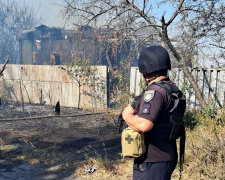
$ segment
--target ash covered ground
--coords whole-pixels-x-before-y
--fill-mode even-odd
[[[74,173],[81,162],[87,161],[87,157],[95,156],[97,154],[103,157],[107,154],[107,157],[111,160],[121,159],[119,153],[121,152],[120,143],[120,135],[115,133],[113,122],[113,118],[105,114],[99,114],[84,116],[74,116],[68,117],[62,115],[83,114],[88,114],[92,112],[71,108],[61,107],[61,117],[45,117],[54,115],[54,107],[26,104],[23,107],[19,104],[12,102],[8,102],[1,106],[0,107],[0,141],[1,145],[0,158],[0,180],[15,179],[80,179],[79,177],[75,177]],[[3,149],[7,146],[13,146],[15,148],[8,151]],[[30,117],[39,117],[34,119]]]

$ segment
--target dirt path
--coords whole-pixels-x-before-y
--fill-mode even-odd
[[[0,121],[0,141],[1,145],[0,158],[0,180],[16,179],[23,180],[30,179],[34,180],[55,179],[53,180],[62,179],[68,180],[73,179],[82,179],[79,177],[75,177],[74,174],[81,163],[88,163],[88,158],[103,158],[107,155],[108,159],[113,160],[120,159],[120,136],[114,132],[114,127],[111,120],[105,115],[96,115],[73,117],[62,117],[46,118],[30,120],[6,121]],[[0,119],[9,118],[14,118],[41,116],[51,115],[54,114],[54,107],[31,105],[25,105],[24,110],[21,106],[11,103],[6,103],[6,105],[0,107]],[[84,114],[90,112],[84,111],[79,111],[73,108],[61,108],[61,115],[80,113]]]

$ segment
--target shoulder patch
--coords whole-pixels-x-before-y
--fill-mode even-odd
[[[153,98],[155,93],[155,90],[147,90],[149,91],[145,91],[144,98],[145,103],[146,102],[150,102]]]

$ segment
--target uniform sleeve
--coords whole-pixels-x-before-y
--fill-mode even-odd
[[[149,90],[151,91],[147,91],[145,93],[142,97],[140,102],[137,115],[142,118],[144,118],[151,121],[151,122],[155,123],[160,115],[160,114],[165,106],[164,107],[165,103],[164,97],[159,91],[155,90]],[[149,98],[149,95],[147,93],[149,92],[152,91],[151,93],[154,92],[153,97]]]

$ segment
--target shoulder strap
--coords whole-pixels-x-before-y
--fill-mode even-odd
[[[177,92],[180,91],[178,87],[176,85],[168,83],[161,81],[157,81],[159,82],[155,82],[151,85],[155,84],[153,85],[157,85],[161,87],[166,90],[167,93],[170,94],[173,92]]]
[[[174,110],[177,106],[179,102],[178,92],[180,92],[179,88],[175,85],[173,84],[168,83],[161,81],[159,81],[152,84],[157,85],[163,88],[168,94],[172,96],[175,101],[174,102],[174,107],[169,111],[171,112],[175,111]]]

